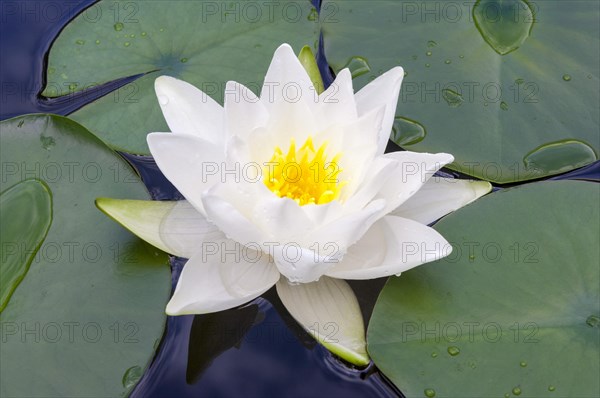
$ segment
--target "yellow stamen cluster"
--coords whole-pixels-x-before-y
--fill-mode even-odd
[[[287,153],[283,152],[280,147],[276,147],[270,161],[264,164],[264,184],[279,197],[287,197],[293,199],[301,206],[309,204],[324,204],[339,198],[342,189],[346,182],[340,182],[338,177],[342,170],[339,166],[339,160],[342,155],[341,153],[336,154],[331,160],[327,160],[326,147],[326,142],[315,151],[312,137],[308,137],[306,141],[298,150],[293,138]]]

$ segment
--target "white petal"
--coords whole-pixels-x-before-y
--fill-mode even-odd
[[[304,102],[310,105],[316,104],[315,98],[318,98],[313,85],[306,71],[302,65],[291,47],[287,44],[282,44],[275,52],[265,77],[260,97],[261,101],[271,113],[271,106],[276,104],[285,103]]]
[[[297,242],[271,241],[264,244],[269,246],[269,252],[273,257],[279,272],[285,276],[288,280],[294,283],[307,283],[316,281],[338,262],[341,255],[336,244],[331,242],[322,244],[320,247],[318,243],[309,248],[303,247]]]
[[[203,241],[224,237],[219,230],[207,221],[205,217],[186,201],[158,201],[126,200],[99,198],[96,202],[97,207],[120,224],[142,239],[156,247],[168,253],[187,258],[198,252]]]
[[[361,210],[356,211],[352,211],[341,217],[327,224],[322,225],[314,230],[301,241],[303,247],[315,247],[315,244],[321,250],[327,245],[333,245],[337,254],[341,256],[345,253],[348,248],[362,237],[370,227],[374,223],[384,214],[383,211],[386,205],[385,200],[379,199],[371,202]]]
[[[230,240],[216,240],[206,244],[202,252],[194,256],[185,264],[173,296],[167,306],[166,311],[168,315],[200,314],[220,311],[241,305],[259,296],[275,284],[279,278],[279,274],[268,255],[244,248],[237,243]]]
[[[251,200],[260,200],[256,196],[243,191],[244,184],[237,184],[238,194],[235,190],[236,184],[225,183],[216,185],[203,195],[203,204],[208,220],[216,225],[227,237],[243,244],[261,244],[266,240],[263,232],[251,219],[253,206]]]
[[[310,204],[302,206],[302,209],[311,220],[314,225],[320,225],[327,224],[341,217],[344,213],[344,206],[339,200],[335,200],[328,203],[320,205]]]
[[[341,152],[342,154],[339,163],[342,172],[339,176],[342,181],[348,181],[348,185],[343,189],[343,197],[347,197],[351,195],[363,181],[368,168],[364,165],[370,165],[375,157],[377,150],[377,143],[376,136],[381,124],[384,108],[380,107],[367,113],[356,120],[349,123],[338,125],[332,125],[326,130],[317,134],[316,139],[321,142],[328,141],[328,148],[333,149],[334,153]],[[341,145],[336,146],[337,141]]]
[[[371,148],[373,147],[371,156],[376,155],[376,149],[378,144],[377,135],[381,128],[385,113],[385,106],[381,106],[370,110],[361,115],[357,120],[348,122],[342,125],[342,129],[346,132],[343,137],[344,149],[361,149],[365,151],[371,152]]]
[[[400,67],[395,67],[377,78],[359,91],[355,97],[357,105],[359,117],[369,111],[385,104],[385,114],[381,129],[378,135],[378,153],[383,154],[390,136],[395,115],[400,88],[404,75],[404,70]]]
[[[314,136],[319,129],[310,106],[310,101],[300,101],[295,102],[287,100],[279,100],[269,106],[269,118],[265,128],[268,133],[263,141],[256,143],[269,149],[268,153],[272,156],[275,147],[278,146],[286,152],[289,147],[292,139],[294,139],[297,145],[302,145],[309,136]],[[264,159],[259,159],[260,162],[267,162],[271,157]]]
[[[318,105],[315,112],[315,117],[321,129],[333,124],[345,124],[354,121],[358,118],[356,102],[355,101],[351,74],[348,69],[343,69],[337,76],[335,80],[318,98]]]
[[[191,84],[169,76],[160,76],[155,81],[155,89],[164,117],[172,132],[177,134],[181,133],[196,135],[215,144],[223,145],[225,141],[225,132],[223,128],[224,116],[223,108],[209,96]]]
[[[175,205],[165,218],[163,217],[159,230],[161,239],[172,249],[171,253],[183,258],[190,258],[201,249],[203,243],[225,238],[225,235],[213,224],[208,222],[205,216],[197,211],[188,201],[177,201]]]
[[[254,135],[263,132],[264,128],[257,128],[247,133],[247,136],[239,135],[234,135],[229,138],[226,149],[226,163],[233,165],[232,169],[239,168],[239,176],[248,180],[253,180],[262,176],[264,166],[262,162],[255,160],[268,155],[262,153],[254,147]],[[259,148],[263,150],[264,148]]]
[[[369,357],[366,350],[364,323],[357,299],[349,285],[344,281],[323,277],[316,283],[292,285],[282,278],[276,285],[277,291],[284,305],[297,322],[310,334],[330,351],[347,361],[359,366],[366,366],[369,362]]]
[[[384,198],[387,202],[385,213],[391,212],[413,195],[441,168],[454,160],[453,156],[445,153],[432,154],[403,151],[384,154],[385,158],[397,160],[396,177],[392,176],[388,184],[384,185],[375,198]]]
[[[259,201],[253,211],[252,219],[257,226],[261,228],[267,238],[272,241],[284,241],[293,240],[298,236],[303,236],[310,232],[314,224],[303,209],[293,200],[289,198],[280,198],[270,192],[268,196]]]
[[[281,146],[284,140],[280,138],[279,142],[276,143],[277,136],[276,132],[272,132],[266,127],[257,127],[248,134],[247,138],[238,136],[233,137],[228,141],[227,154],[228,160],[240,162],[243,166],[250,167],[254,167],[258,166],[262,172],[266,162],[270,161],[274,153],[275,147],[278,145],[285,150],[289,147],[290,141],[285,142],[285,146]]]
[[[452,250],[451,245],[434,229],[412,220],[394,216],[386,216],[373,225],[361,240],[351,247],[341,261],[328,271],[326,275],[337,278],[348,279],[370,279],[399,274],[416,266],[442,258],[450,254]]]
[[[160,170],[167,178],[183,195],[189,201],[200,211],[204,212],[202,205],[201,196],[204,191],[220,180],[220,173],[224,156],[224,150],[220,147],[199,137],[185,134],[152,133],[147,136],[148,146]]]
[[[239,83],[228,80],[226,87],[225,94],[225,103],[224,107],[226,116],[226,123],[229,136],[236,135],[245,138],[249,135],[251,131],[266,124],[268,118],[268,114],[263,104],[259,99],[251,90]]]
[[[286,151],[289,146],[291,139],[295,139],[297,144],[301,145],[310,135],[314,135],[318,128],[314,116],[314,111],[317,106],[318,96],[307,73],[289,45],[283,44],[276,50],[266,75],[261,93],[260,100],[269,114],[269,119],[265,127],[268,133],[265,138],[260,144],[270,149],[271,156],[274,149],[277,145]],[[270,159],[262,159],[258,160],[264,162]]]
[[[221,229],[227,237],[245,245],[259,246],[267,253],[273,257],[279,270],[291,280],[309,282],[317,279],[335,263],[329,257],[333,254],[338,254],[337,250],[331,250],[331,245],[324,248],[319,244],[305,244],[313,235],[313,220],[292,199],[278,198],[262,184],[245,184],[241,182],[236,184],[220,184],[214,187],[204,195],[204,204],[208,219]],[[322,250],[329,250],[322,254],[318,251],[320,246]]]
[[[397,162],[393,159],[382,157],[378,157],[373,160],[370,166],[366,171],[362,184],[360,184],[350,198],[345,201],[344,206],[353,209],[359,209],[365,206],[382,188],[393,176],[396,172]]]
[[[427,225],[432,223],[445,215],[462,207],[470,203],[491,191],[492,187],[489,182],[482,181],[464,180],[436,177],[432,177],[429,181],[422,186],[418,191],[395,210],[391,214],[414,220]]]

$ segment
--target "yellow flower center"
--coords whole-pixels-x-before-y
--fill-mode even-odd
[[[340,182],[338,176],[342,171],[338,162],[343,153],[337,154],[329,161],[325,152],[327,143],[322,144],[316,151],[313,142],[312,137],[308,137],[304,144],[298,149],[293,138],[287,153],[283,152],[280,147],[276,147],[270,161],[264,164],[264,174],[263,182],[269,189],[279,197],[287,197],[293,199],[301,206],[308,204],[324,204],[339,198],[342,188],[348,182],[344,181]]]

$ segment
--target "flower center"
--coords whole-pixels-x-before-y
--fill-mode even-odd
[[[265,163],[263,183],[280,198],[287,197],[293,199],[301,206],[308,204],[324,204],[339,198],[342,188],[348,182],[344,181],[340,182],[338,176],[342,171],[338,162],[343,153],[337,154],[329,161],[325,152],[327,143],[322,144],[316,151],[311,136],[304,143],[298,150],[293,138],[287,153],[283,152],[280,147],[276,147],[270,161]]]

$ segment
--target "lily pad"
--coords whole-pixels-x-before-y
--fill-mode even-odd
[[[46,235],[52,219],[52,198],[48,188],[45,184],[37,180],[26,180],[10,188],[0,194],[0,246],[2,250],[2,258],[0,262],[0,272],[3,276],[0,280],[0,312],[5,308],[13,292],[29,270],[29,267]]]
[[[130,1],[108,1],[100,1],[74,19],[60,34],[50,49],[46,78],[47,82],[42,95],[49,97],[59,97],[126,77],[142,74],[138,79],[74,112],[71,117],[107,142],[111,147],[128,152],[148,154],[145,136],[150,132],[168,131],[154,92],[154,80],[162,74],[182,79],[204,90],[209,96],[222,103],[226,82],[231,79],[244,84],[255,92],[260,91],[265,73],[274,51],[282,42],[288,42],[298,51],[306,44],[312,44],[319,40],[319,27],[310,1],[290,2],[270,2],[184,1],[177,2],[144,0]]]
[[[0,125],[0,156],[2,160],[2,177],[0,191],[16,186],[2,194],[2,200],[13,191],[33,182],[25,180],[33,178],[44,182],[44,188],[35,188],[40,195],[52,195],[52,221],[46,237],[31,261],[29,271],[17,288],[0,316],[2,331],[0,379],[0,396],[56,396],[101,397],[125,395],[136,384],[131,381],[131,367],[144,369],[153,356],[155,345],[162,335],[165,318],[164,309],[170,293],[170,275],[167,255],[141,241],[97,210],[94,204],[95,197],[104,196],[149,199],[148,193],[129,165],[82,126],[66,118],[52,115],[29,115],[4,121]],[[2,238],[4,243],[4,217],[21,217],[10,227],[27,229],[28,217],[22,218],[23,208],[18,207],[6,215],[2,203]],[[31,250],[28,246],[18,246],[18,254],[23,261],[28,261]],[[48,212],[46,199],[36,199],[36,203],[43,202],[44,212]]]
[[[454,251],[445,259],[416,268],[388,281],[377,302],[368,331],[368,350],[378,367],[409,397],[468,397],[521,395],[531,397],[596,397],[600,395],[600,270],[598,266],[600,230],[600,184],[585,182],[555,181],[537,183],[494,193],[442,219],[435,228],[452,243]]]
[[[406,71],[396,115],[419,124],[428,135],[421,140],[408,140],[402,135],[391,136],[396,143],[413,151],[452,153],[456,159],[450,168],[497,184],[535,179],[575,169],[598,159],[598,131],[600,127],[600,10],[594,2],[585,1],[569,2],[565,1],[483,0],[462,3],[433,1],[405,2],[381,0],[376,2],[360,1],[343,2],[323,1],[321,14],[327,59],[336,72],[347,65],[363,65],[354,82],[357,90],[379,75],[397,65],[403,66]],[[530,153],[541,150],[544,161],[530,162]],[[556,147],[556,142],[569,146],[564,150]]]

